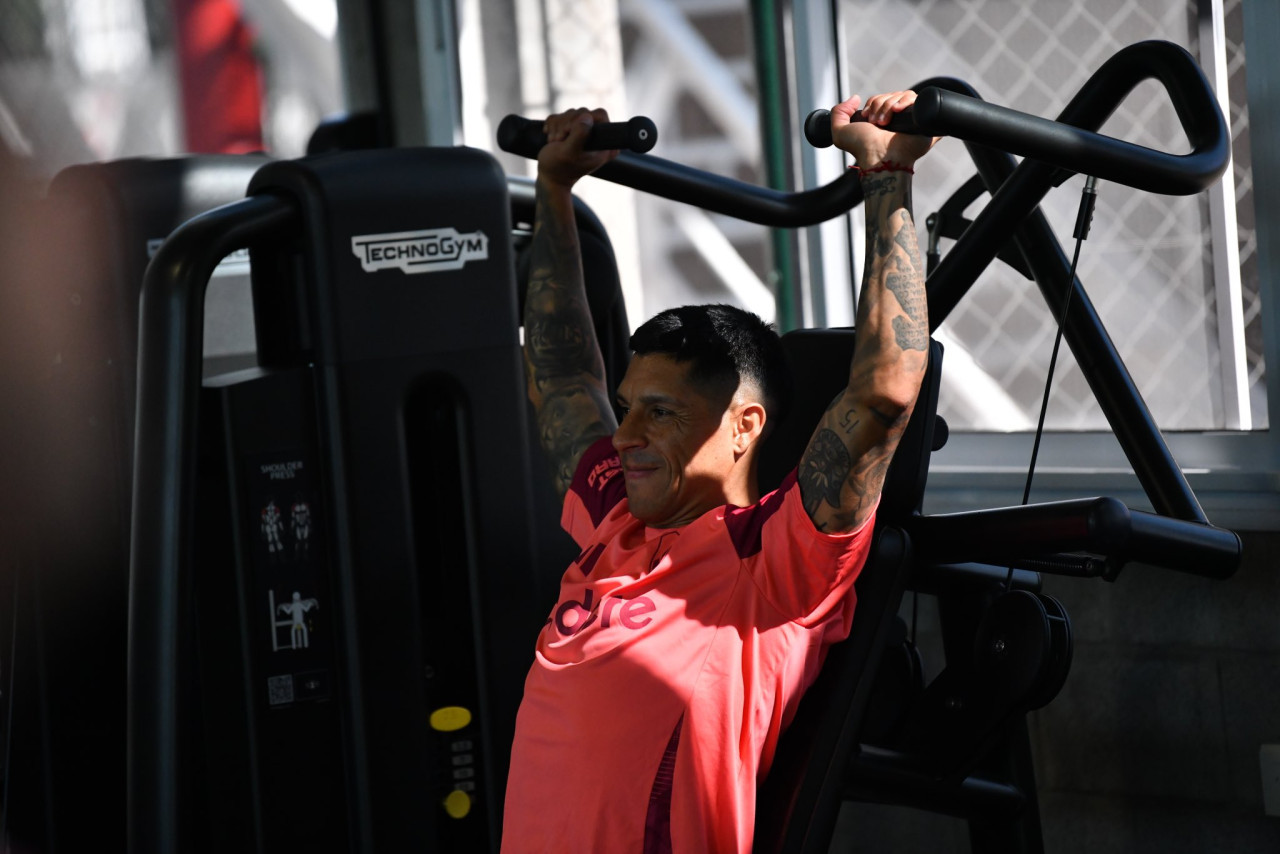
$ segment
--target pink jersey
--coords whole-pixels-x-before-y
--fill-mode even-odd
[[[829,535],[816,531],[803,507],[794,475],[750,508],[721,507],[678,529],[649,528],[629,514],[618,458],[606,438],[587,450],[562,511],[564,527],[584,549],[562,578],[559,598],[540,635],[518,716],[505,804],[503,852],[750,852],[757,785],[769,768],[780,733],[792,719],[800,696],[816,676],[828,645],[848,635],[855,605],[854,582],[867,556],[872,522],[847,535]]]

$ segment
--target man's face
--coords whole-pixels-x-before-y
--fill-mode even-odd
[[[687,524],[710,509],[726,503],[725,484],[736,460],[728,410],[733,396],[717,401],[687,379],[691,363],[680,363],[670,356],[656,353],[634,356],[618,389],[617,399],[624,417],[612,440],[620,455],[631,513],[652,527],[674,527]]]

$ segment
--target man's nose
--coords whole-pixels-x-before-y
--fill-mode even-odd
[[[628,412],[623,418],[613,435],[612,443],[615,449],[620,453],[626,450],[642,447],[645,443],[642,430],[639,429],[638,420],[633,412]]]

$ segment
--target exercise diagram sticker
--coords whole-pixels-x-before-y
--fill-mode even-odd
[[[334,626],[327,574],[326,521],[319,466],[313,448],[299,447],[246,456],[243,461],[246,496],[244,522],[249,548],[253,608],[260,616],[252,620],[256,663],[265,680],[266,702],[269,708],[282,709],[302,702],[327,701],[334,692]]]
[[[457,270],[472,261],[480,261],[488,258],[488,236],[480,231],[464,234],[451,227],[434,229],[355,236],[351,238],[353,254],[360,260],[362,269],[368,272],[397,268],[408,274],[428,273]]]
[[[290,597],[281,602],[277,602],[274,590],[268,590],[268,602],[272,627],[272,641],[273,653],[285,649],[307,649],[310,645],[311,634],[314,629],[314,620],[308,617],[308,612],[319,608],[319,601],[313,597],[303,598],[299,591],[294,591]],[[287,631],[287,639],[281,639],[281,629]]]

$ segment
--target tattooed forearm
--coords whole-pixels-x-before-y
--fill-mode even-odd
[[[897,230],[894,236],[894,241],[907,257],[911,259],[913,264],[918,267],[919,255],[918,241],[914,232],[914,221],[909,223],[910,227]],[[906,211],[910,211],[908,200]]]
[[[911,321],[901,317],[895,317],[892,321],[897,345],[904,351],[926,351],[928,347],[929,337],[925,328],[920,323]]]
[[[576,295],[559,285],[549,276],[534,275],[530,280],[525,313],[525,348],[533,379],[541,387],[551,380],[585,371],[596,375],[602,369],[594,351],[595,342],[588,309]]]
[[[879,174],[868,174],[863,177],[862,186],[864,196],[869,198],[894,193],[898,188],[898,176],[888,172]]]
[[[918,276],[913,273],[901,274],[903,273],[886,273],[884,280],[885,288],[893,294],[910,319],[917,324],[922,321],[927,322],[927,312],[924,292],[918,281]]]
[[[531,249],[531,273],[525,303],[525,350],[531,373],[531,378],[539,387],[553,379],[585,372],[602,379],[604,374],[589,307],[586,302],[578,237],[570,206],[567,211],[558,211],[540,183],[537,190],[539,209]]]
[[[899,175],[890,172],[865,175],[861,183],[864,199],[869,202],[880,197],[893,195],[900,190]],[[909,185],[907,189],[908,196],[907,203],[910,204],[909,193]]]
[[[863,178],[867,234],[866,264],[858,306],[856,351],[849,369],[849,384],[824,414],[796,471],[803,506],[817,528],[828,532],[849,531],[864,523],[875,509],[892,456],[911,413],[927,361],[929,343],[928,318],[922,261],[910,208],[910,177],[900,173],[876,173]]]
[[[884,278],[885,288],[893,294],[908,317],[898,316],[891,319],[897,345],[903,350],[926,350],[928,346],[928,318],[923,280],[917,273],[887,273]]]
[[[605,384],[604,367],[585,294],[579,244],[570,195],[552,197],[540,181],[537,188],[537,213],[531,251],[531,274],[526,293],[524,317],[524,352],[528,393],[536,412],[540,442],[549,459],[557,491],[566,492],[581,454],[596,439],[610,434],[615,427]]]
[[[910,208],[910,182],[893,173],[863,181],[866,202],[868,254],[859,309],[859,330],[870,333],[877,338],[877,356],[891,358],[906,351],[926,351],[928,346],[928,312],[926,302],[923,267]],[[885,301],[885,294],[892,294],[893,300]]]

